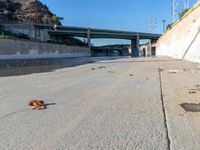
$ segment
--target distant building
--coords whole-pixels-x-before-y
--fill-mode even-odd
[[[48,29],[52,27],[50,26],[42,26],[36,25],[32,23],[11,23],[13,22],[3,23],[2,22],[0,23],[4,28],[5,30],[11,32],[9,33],[20,34],[18,35],[22,34],[27,35],[29,38],[33,40],[37,40],[42,42],[46,42],[51,39],[50,38],[48,34]]]
[[[129,50],[130,45],[122,44],[117,44],[113,45],[108,45],[96,47],[93,46],[92,48],[92,52],[93,56],[99,57],[100,56],[128,56],[130,55]]]
[[[148,43],[142,44],[140,46],[140,55],[144,57],[156,56],[156,42],[151,42],[153,43],[150,42],[146,42]]]

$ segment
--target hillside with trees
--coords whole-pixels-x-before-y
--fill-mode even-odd
[[[24,22],[30,22],[38,24],[56,24],[61,25],[61,21],[64,19],[61,17],[57,16],[49,10],[48,6],[47,6],[38,0],[0,0],[0,19],[15,20],[13,21]]]

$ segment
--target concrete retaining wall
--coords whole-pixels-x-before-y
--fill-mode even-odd
[[[183,19],[179,21],[173,26],[171,30],[169,30],[158,40],[157,45],[157,55],[160,56],[168,56],[180,59],[187,60],[200,63],[200,1],[198,1],[198,3],[185,15]]]
[[[55,44],[44,43],[28,41],[20,40],[8,39],[0,38],[0,59],[21,59],[40,58],[48,58],[67,57],[84,57],[91,56],[91,52],[89,48],[87,47],[80,47],[70,46]]]

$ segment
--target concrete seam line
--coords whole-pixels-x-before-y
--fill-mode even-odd
[[[22,109],[24,110],[20,110],[18,111],[12,112],[1,117],[0,116],[0,120],[8,117],[12,115],[16,115],[14,114],[24,112],[30,110],[28,109]]]
[[[166,115],[165,105],[164,101],[163,88],[162,78],[160,65],[158,63],[158,72],[159,76],[160,90],[160,96],[162,104],[162,110],[164,118],[164,124],[166,132],[167,143],[168,149],[169,150],[171,150],[171,142],[169,136],[168,121]]]

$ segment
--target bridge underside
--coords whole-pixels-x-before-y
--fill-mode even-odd
[[[159,34],[143,33],[137,32],[133,32],[119,31],[113,30],[95,29],[88,28],[70,27],[59,27],[53,30],[49,30],[48,33],[51,37],[66,36],[71,36],[78,37],[87,38],[88,46],[91,47],[91,39],[100,38],[105,38],[118,39],[122,39],[131,40],[131,55],[134,57],[138,57],[139,55],[139,41],[147,39],[156,41],[160,36]]]
[[[139,34],[141,40],[146,39],[157,40],[159,37],[160,36],[156,34],[152,36],[150,34],[146,34],[146,35],[142,33],[134,33],[130,34],[126,33],[114,33],[98,32],[89,32],[91,33],[86,32],[82,32],[68,31],[52,30],[51,29],[48,33],[53,36],[62,36],[60,35],[67,36],[75,36],[79,37],[88,38],[88,34],[90,34],[90,38],[103,38],[120,39],[124,39],[129,40],[136,39]]]

